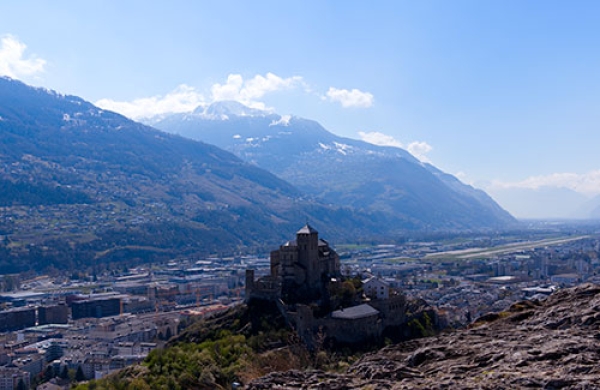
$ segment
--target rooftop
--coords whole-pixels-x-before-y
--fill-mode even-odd
[[[298,231],[297,234],[318,234],[318,232],[307,223],[307,224]]]
[[[346,319],[358,319],[378,315],[379,311],[367,304],[363,304],[351,307],[335,311],[331,313],[331,318]]]

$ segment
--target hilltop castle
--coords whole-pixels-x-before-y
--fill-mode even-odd
[[[282,299],[287,303],[307,302],[319,299],[326,295],[326,287],[331,278],[339,277],[340,271],[340,263],[338,254],[333,250],[325,240],[319,239],[317,231],[307,223],[296,234],[296,240],[286,242],[277,250],[272,251],[270,255],[270,275],[255,281],[253,270],[247,270],[246,281],[246,296],[248,301],[251,297],[273,299]]]
[[[353,285],[352,278],[342,282],[339,256],[324,239],[319,239],[317,231],[307,224],[296,233],[296,240],[286,242],[270,254],[270,274],[254,280],[254,270],[246,270],[246,301],[259,300],[267,300],[275,303],[289,325],[293,327],[304,342],[310,347],[315,345],[315,338],[324,336],[332,342],[352,344],[378,340],[382,340],[384,334],[401,336],[413,332],[405,326],[409,320],[419,320],[424,324],[437,325],[437,313],[425,304],[412,305],[411,313],[407,314],[408,303],[403,294],[389,287],[387,283],[373,277],[358,282],[359,287],[349,303],[341,305],[340,294],[346,284]]]

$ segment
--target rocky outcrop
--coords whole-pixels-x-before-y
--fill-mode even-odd
[[[600,290],[600,286],[587,284],[575,288],[558,291],[542,302],[534,301],[525,301],[514,304],[505,312],[493,313],[477,319],[470,328],[397,344],[364,356],[350,367],[345,373],[331,373],[315,370],[272,373],[249,384],[246,388],[255,390],[264,389],[522,389],[600,389]]]

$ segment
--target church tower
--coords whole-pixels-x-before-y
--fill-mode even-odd
[[[306,281],[310,289],[319,287],[321,279],[321,274],[319,264],[319,253],[318,244],[319,246],[318,232],[307,223],[306,225],[297,232],[298,261],[299,265],[306,270]]]

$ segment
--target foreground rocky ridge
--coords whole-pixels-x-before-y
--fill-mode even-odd
[[[344,373],[330,373],[318,370],[278,372],[272,373],[249,384],[246,389],[473,389],[515,389],[519,388],[562,389],[600,389],[600,286],[589,284],[558,291],[544,301],[525,301],[514,304],[505,312],[489,314],[478,319],[467,329],[398,344],[364,356]]]

